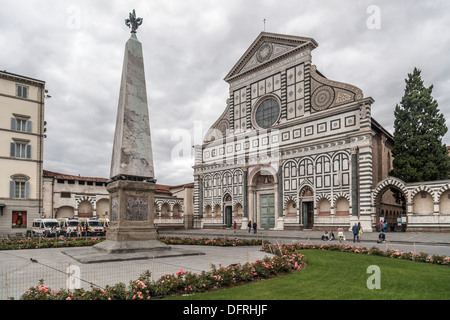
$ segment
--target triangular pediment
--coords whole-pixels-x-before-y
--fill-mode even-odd
[[[255,69],[269,64],[284,56],[286,56],[294,52],[305,50],[312,50],[318,46],[317,42],[311,38],[278,34],[273,33],[261,32],[260,34],[235,65],[227,75],[224,80],[228,82],[240,76],[248,73]]]

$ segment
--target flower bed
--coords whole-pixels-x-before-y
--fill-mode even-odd
[[[148,300],[152,298],[178,294],[186,294],[197,293],[241,284],[252,281],[262,280],[286,273],[299,270],[304,266],[303,255],[288,248],[278,248],[278,255],[273,257],[267,257],[261,260],[257,260],[253,263],[217,267],[213,265],[210,272],[203,271],[199,274],[195,274],[190,272],[179,271],[175,274],[164,275],[155,281],[151,281],[151,275],[148,270],[140,276],[139,279],[130,282],[128,288],[122,283],[112,286],[107,286],[104,290],[96,288],[89,290],[81,289],[53,291],[45,285],[42,279],[37,287],[32,287],[25,293],[21,297],[22,300]]]
[[[58,238],[49,238],[29,237],[22,239],[0,239],[0,250],[8,250],[31,249],[46,248],[67,247],[71,247],[92,246],[104,240],[106,238],[100,238],[96,237],[92,238],[83,238],[79,239],[75,238],[66,238],[62,239]]]
[[[0,239],[0,250],[34,249],[43,248],[69,247],[92,246],[106,239],[104,238],[82,238],[78,239],[73,237],[60,239],[58,238],[49,238],[29,237],[22,239]],[[249,246],[262,245],[263,241],[260,239],[246,239],[224,238],[203,238],[165,237],[158,237],[157,239],[162,242],[169,245],[189,245],[222,246]]]
[[[269,243],[263,243],[263,251],[278,253],[279,249],[285,252],[291,252],[299,250],[310,249],[326,250],[331,251],[350,252],[358,254],[362,254],[375,255],[397,259],[402,259],[420,262],[430,263],[450,266],[450,257],[435,255],[429,256],[428,254],[421,252],[418,254],[411,252],[407,252],[395,250],[388,250],[384,251],[376,247],[373,247],[369,249],[365,247],[357,247],[349,245],[327,244],[305,244],[301,243],[293,244],[273,245]]]
[[[228,237],[222,238],[206,238],[202,237],[198,238],[176,237],[158,237],[158,240],[166,244],[171,245],[193,245],[216,246],[249,246],[262,245],[263,241],[260,239],[249,239],[227,238]],[[264,243],[268,243],[266,240]]]

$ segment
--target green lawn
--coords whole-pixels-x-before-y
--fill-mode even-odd
[[[429,300],[450,300],[450,267],[382,257],[341,252],[314,250],[304,250],[303,253],[308,267],[295,273],[259,282],[252,283],[227,289],[187,296],[175,296],[168,299],[235,300],[320,300],[330,299],[335,300],[369,300],[373,299],[390,300]],[[380,289],[367,289],[367,280],[373,273],[367,273],[367,268],[373,264],[379,267],[381,272],[380,283]]]

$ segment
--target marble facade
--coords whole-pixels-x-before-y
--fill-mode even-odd
[[[299,229],[329,230],[341,227],[349,229],[355,223],[360,223],[365,231],[375,230],[379,220],[385,218],[381,206],[391,214],[395,205],[400,208],[399,218],[407,218],[406,205],[393,204],[393,195],[385,196],[381,202],[374,193],[378,184],[387,179],[392,166],[393,136],[370,115],[375,100],[363,94],[362,90],[353,85],[326,78],[312,63],[312,52],[319,44],[311,38],[262,32],[250,46],[224,79],[229,85],[229,97],[224,111],[206,134],[202,145],[195,145],[194,184],[194,213],[204,228],[227,228],[236,220],[244,230],[248,221],[257,222],[259,228],[276,230]],[[381,193],[392,193],[389,187]]]

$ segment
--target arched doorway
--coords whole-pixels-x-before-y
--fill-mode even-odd
[[[224,217],[226,228],[231,228],[232,222],[232,200],[231,195],[227,193],[227,194],[224,195],[223,200],[224,214],[225,212]]]
[[[305,186],[300,189],[299,195],[300,207],[299,206],[300,212],[301,221],[304,229],[312,229],[314,225],[314,194],[313,189],[309,186]]]
[[[84,200],[80,202],[78,206],[78,217],[82,217],[86,218],[93,217],[93,207],[92,203],[88,200]]]
[[[177,203],[173,205],[173,210],[172,208],[173,213],[172,217],[175,219],[177,219],[181,218],[181,216],[182,210],[180,204]]]
[[[407,195],[407,191],[404,183],[400,179],[389,177],[382,181],[381,181],[375,189],[373,196],[374,199],[375,213],[373,229],[379,231],[380,222],[386,222],[388,231],[406,231],[407,225],[407,218],[406,214],[407,210],[407,203],[406,199]]]
[[[249,176],[249,185],[248,189],[249,199],[249,220],[253,224],[256,220],[259,229],[268,229],[275,228],[276,224],[276,220],[278,217],[278,184],[276,170],[269,166],[260,166],[253,169]]]

